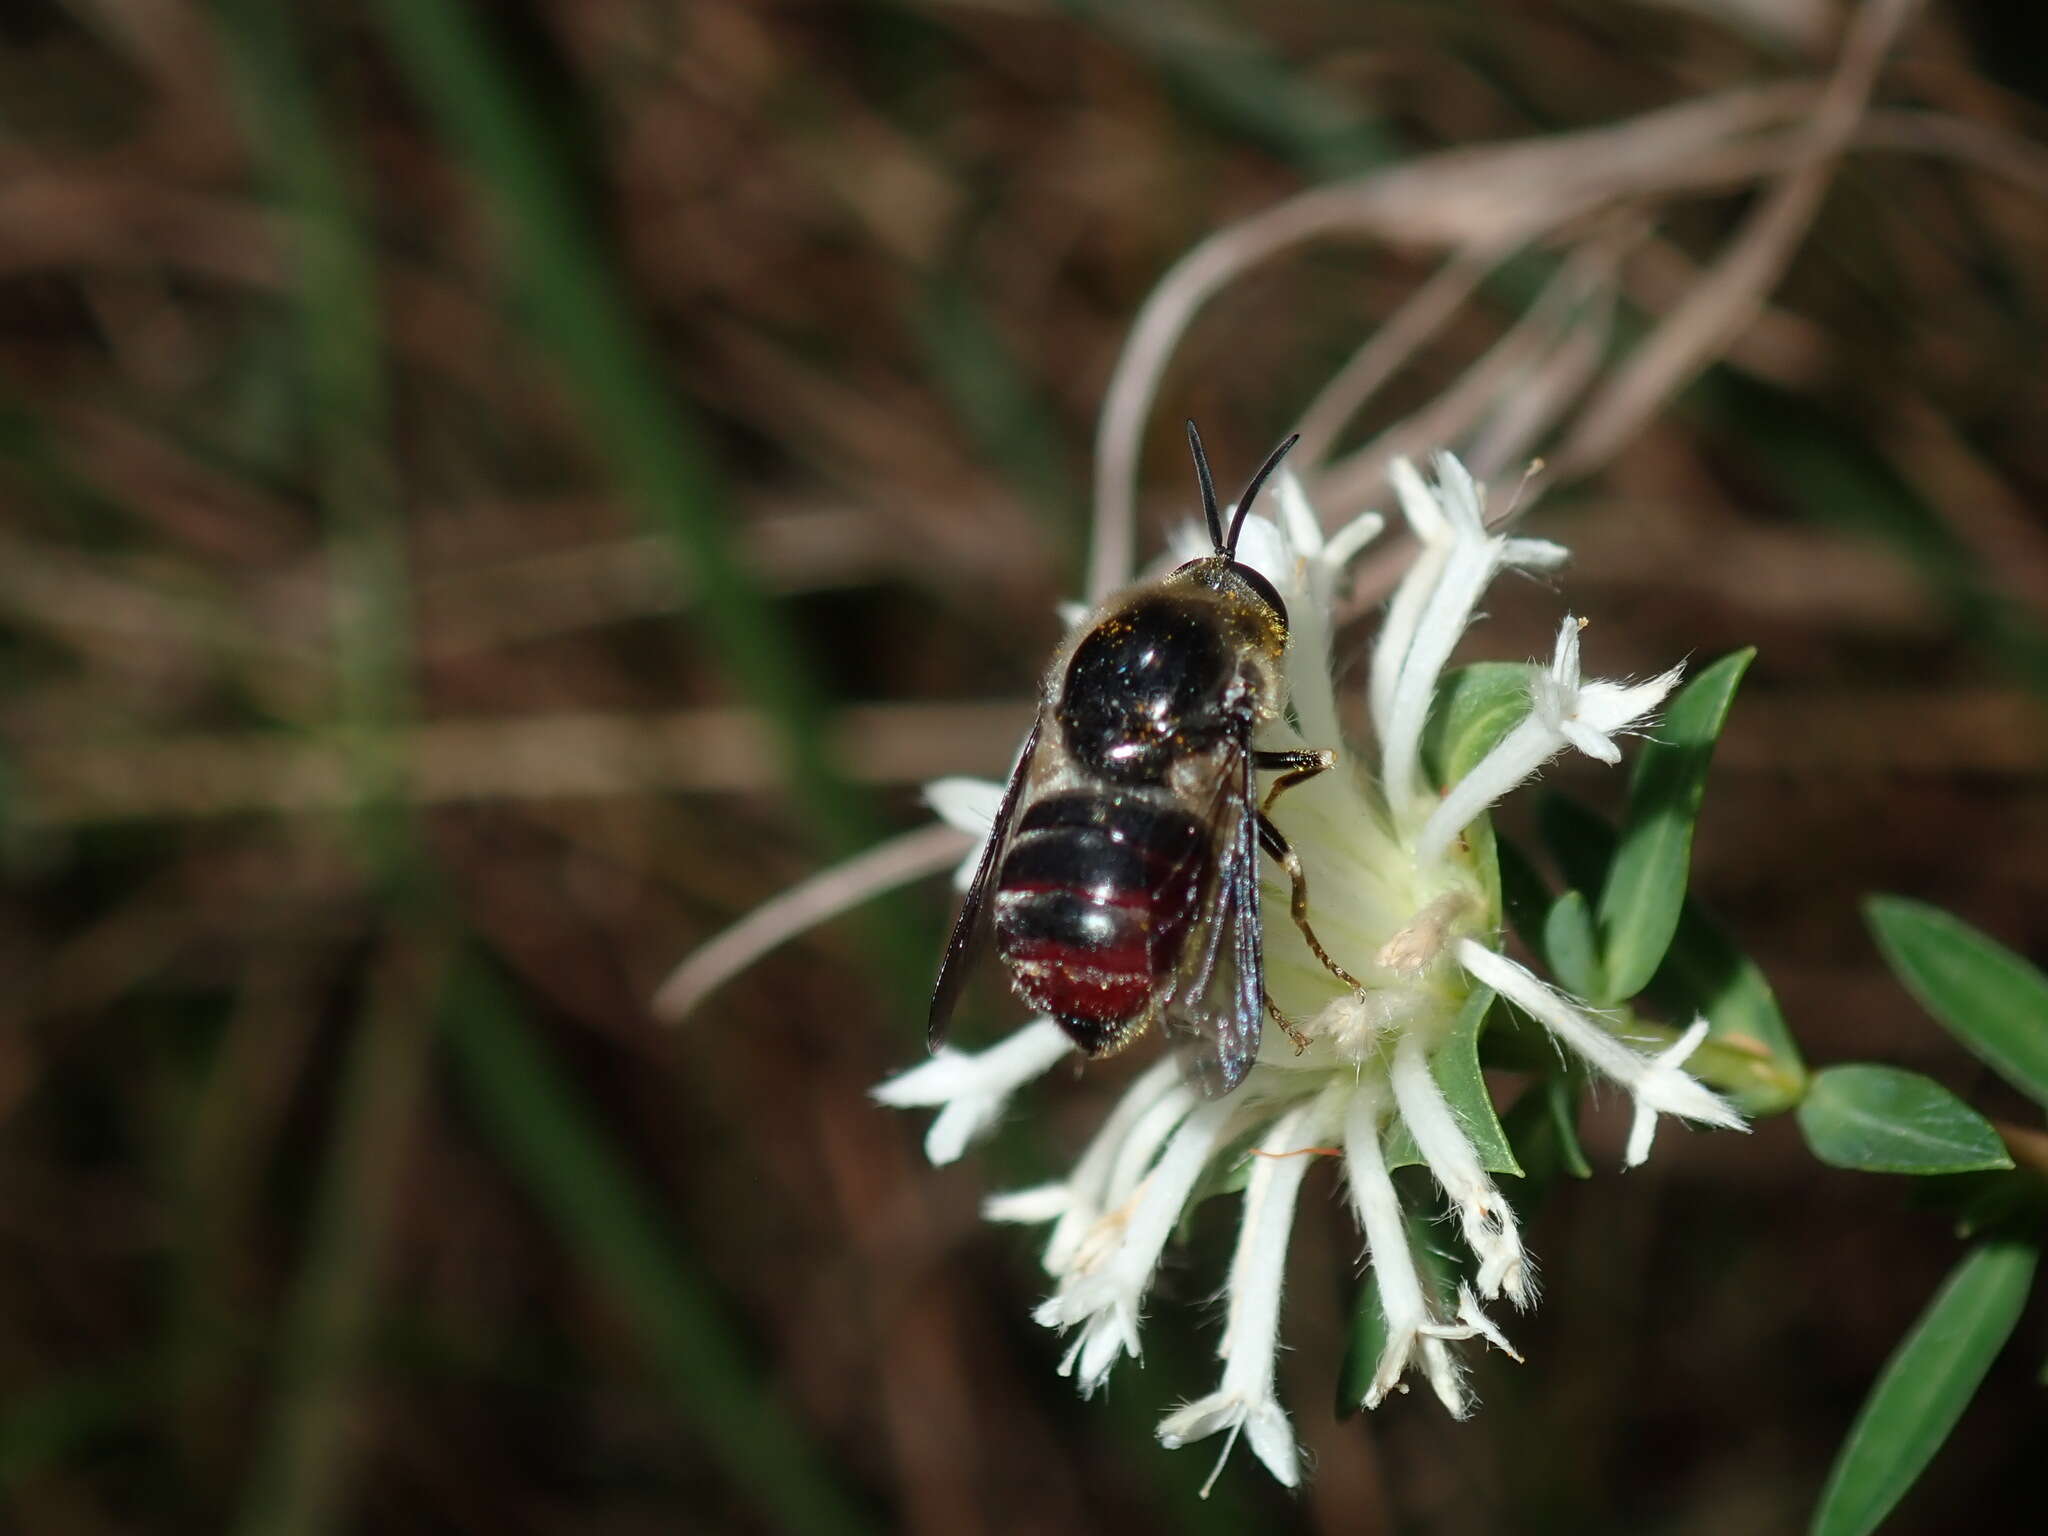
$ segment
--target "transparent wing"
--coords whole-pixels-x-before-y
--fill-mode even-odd
[[[928,1048],[935,1050],[941,1044],[975,959],[986,946],[989,935],[988,893],[994,873],[998,867],[1023,790],[1029,778],[1040,739],[1042,721],[1033,723],[993,822],[991,831],[949,938],[934,989],[928,1019]]]
[[[1205,823],[1212,831],[1212,864],[1180,957],[1159,1006],[1162,1030],[1173,1043],[1185,1077],[1207,1097],[1221,1097],[1238,1087],[1256,1059],[1263,1030],[1263,985],[1253,758],[1246,738],[1218,751],[1215,775],[1206,792]]]

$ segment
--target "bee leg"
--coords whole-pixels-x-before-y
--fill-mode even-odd
[[[1261,811],[1269,811],[1274,803],[1285,790],[1320,775],[1335,765],[1336,753],[1328,749],[1254,751],[1254,767],[1264,771],[1279,771],[1282,775],[1270,787],[1261,805]]]
[[[1288,1020],[1268,993],[1262,993],[1265,1009],[1272,1019],[1294,1044],[1297,1056],[1305,1051],[1312,1040],[1309,1036]]]
[[[1291,883],[1291,912],[1294,921],[1310,948],[1327,970],[1355,991],[1365,991],[1363,984],[1330,956],[1315,933],[1309,919],[1309,902],[1306,878],[1299,858],[1271,820],[1261,810],[1256,819],[1261,846],[1285,869]]]

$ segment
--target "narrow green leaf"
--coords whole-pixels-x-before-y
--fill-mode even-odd
[[[852,854],[880,836],[868,802],[846,778],[827,720],[827,697],[796,635],[738,549],[735,520],[714,454],[693,414],[679,397],[588,210],[588,187],[574,175],[556,129],[521,79],[488,9],[463,0],[378,0],[373,7],[392,54],[419,99],[467,162],[504,239],[504,265],[524,301],[517,312],[565,382],[591,439],[657,534],[674,544],[691,578],[691,616],[742,696],[762,714],[787,788],[834,854]],[[853,917],[866,930],[873,969],[913,1017],[931,961],[927,942],[894,906],[883,902]]]
[[[1965,1256],[1887,1364],[1853,1426],[1832,1471],[1812,1525],[1812,1536],[1867,1536],[1891,1512],[1947,1438],[2019,1318],[2036,1266],[2039,1250],[2031,1243],[2008,1240],[1983,1243]]]
[[[1597,904],[1608,988],[1599,1000],[1611,1005],[1640,993],[1658,967],[1676,930],[1687,884],[1691,843],[1712,751],[1738,684],[1755,653],[1749,648],[1723,658],[1700,673],[1673,698],[1653,739],[1638,755],[1616,856]]]
[[[1001,469],[1004,477],[1071,526],[1078,526],[1080,503],[1059,423],[980,299],[977,288],[963,277],[964,266],[944,266],[929,280],[911,313],[914,329],[930,365],[930,375],[951,402],[988,461]]]
[[[1919,1002],[1963,1044],[2018,1089],[2048,1107],[2048,976],[1957,917],[1925,904],[1896,896],[1877,896],[1866,902],[1865,915],[1893,971]]]
[[[1522,1172],[1493,1107],[1479,1062],[1478,1041],[1496,994],[1482,986],[1469,995],[1447,1037],[1431,1058],[1431,1071],[1484,1167],[1493,1172],[1519,1176]],[[1384,1151],[1389,1170],[1422,1163],[1423,1159],[1404,1123],[1396,1115],[1385,1136]]]
[[[1525,663],[1484,662],[1463,667],[1446,674],[1439,685],[1424,732],[1422,748],[1440,789],[1466,775],[1530,710],[1530,666]]]
[[[458,971],[442,1024],[453,1078],[510,1170],[523,1180],[581,1265],[605,1291],[634,1330],[650,1370],[665,1380],[678,1406],[692,1421],[708,1452],[758,1504],[761,1517],[788,1531],[853,1535],[870,1527],[839,1487],[834,1471],[767,1386],[768,1376],[741,1344],[741,1335],[706,1276],[671,1234],[666,1217],[610,1147],[608,1140],[535,1039],[511,992],[488,966],[473,958]]]
[[[1556,979],[1578,997],[1593,998],[1602,995],[1601,961],[1590,908],[1583,893],[1574,888],[1563,893],[1551,905],[1544,922],[1543,953]]]
[[[1990,1122],[1939,1084],[1909,1071],[1880,1065],[1856,1064],[1829,1068],[1816,1075],[1796,1114],[1809,1147],[1820,1161],[1834,1167],[1903,1174],[1952,1174],[2013,1166]]]
[[[1199,26],[1187,25],[1188,16],[1170,7],[1122,4],[1114,0],[1063,0],[1063,5],[1130,50],[1155,73],[1182,109],[1230,145],[1256,144],[1296,165],[1318,181],[1352,176],[1396,158],[1402,147],[1397,136],[1351,93],[1289,63],[1257,32],[1237,26],[1226,9],[1204,13]]]
[[[1555,1130],[1565,1170],[1578,1180],[1592,1178],[1592,1168],[1578,1139],[1577,1122],[1581,1068],[1565,1067],[1542,1080],[1543,1103]]]

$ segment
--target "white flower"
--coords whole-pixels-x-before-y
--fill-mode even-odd
[[[1559,546],[1488,531],[1482,490],[1452,456],[1438,455],[1434,486],[1401,460],[1391,478],[1421,549],[1391,601],[1371,666],[1368,701],[1381,746],[1378,776],[1362,773],[1355,758],[1290,790],[1273,813],[1303,862],[1319,937],[1363,985],[1349,990],[1297,938],[1282,881],[1264,885],[1265,982],[1274,1002],[1311,1037],[1300,1052],[1275,1029],[1238,1091],[1217,1102],[1201,1100],[1164,1056],[1133,1082],[1065,1180],[988,1200],[990,1219],[1051,1226],[1043,1260],[1052,1290],[1034,1316],[1071,1337],[1060,1368],[1090,1394],[1124,1357],[1140,1357],[1142,1311],[1162,1254],[1188,1207],[1236,1148],[1251,1147],[1236,1252],[1229,1271],[1218,1390],[1169,1414],[1158,1430],[1168,1448],[1223,1434],[1226,1454],[1241,1436],[1280,1483],[1300,1480],[1299,1450],[1274,1390],[1284,1272],[1296,1202],[1317,1153],[1336,1150],[1386,1322],[1386,1342],[1363,1402],[1374,1408],[1417,1370],[1454,1417],[1474,1407],[1452,1345],[1479,1339],[1514,1354],[1482,1304],[1532,1305],[1535,1276],[1515,1219],[1435,1069],[1469,997],[1491,988],[1630,1095],[1637,1109],[1626,1162],[1646,1157],[1658,1114],[1739,1127],[1735,1112],[1681,1069],[1706,1030],[1697,1023],[1661,1055],[1639,1052],[1592,1012],[1500,953],[1500,917],[1462,832],[1493,803],[1566,749],[1617,762],[1617,735],[1641,727],[1677,683],[1677,669],[1637,685],[1581,680],[1578,619],[1565,618],[1550,665],[1530,664],[1530,711],[1465,777],[1436,796],[1420,762],[1421,734],[1443,670],[1493,576],[1505,567],[1552,570],[1566,557]],[[1297,482],[1280,475],[1277,518],[1249,518],[1238,551],[1279,589],[1290,613],[1290,716],[1260,743],[1270,748],[1340,745],[1331,616],[1350,561],[1381,529],[1370,513],[1326,539]],[[939,1106],[926,1146],[934,1162],[949,1161],[998,1118],[1016,1090],[1067,1055],[1059,1029],[1043,1018],[979,1055],[949,1049],[876,1090],[885,1103]],[[1431,1294],[1416,1263],[1385,1148],[1399,1130],[1427,1166],[1473,1257],[1471,1279],[1451,1296]],[[951,779],[931,786],[931,802],[948,821],[985,838],[999,796],[994,787]]]
[[[1537,771],[1547,761],[1572,747],[1609,765],[1622,756],[1611,737],[1640,725],[1674,688],[1682,670],[1677,666],[1644,683],[1631,686],[1608,682],[1581,683],[1579,636],[1585,622],[1567,615],[1561,626],[1551,668],[1534,672],[1530,683],[1532,710],[1434,808],[1418,840],[1418,857],[1435,858],[1473,818]]]
[[[928,1061],[873,1089],[875,1099],[893,1107],[941,1107],[927,1134],[925,1146],[928,1160],[938,1166],[957,1160],[970,1142],[994,1127],[1017,1088],[1043,1074],[1073,1048],[1066,1034],[1048,1018],[1032,1024],[987,1051],[971,1054],[943,1046]]]

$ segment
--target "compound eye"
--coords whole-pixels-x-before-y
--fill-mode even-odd
[[[1274,586],[1256,569],[1241,562],[1232,562],[1233,573],[1262,601],[1274,612],[1284,629],[1288,623],[1288,613],[1284,603]]]

